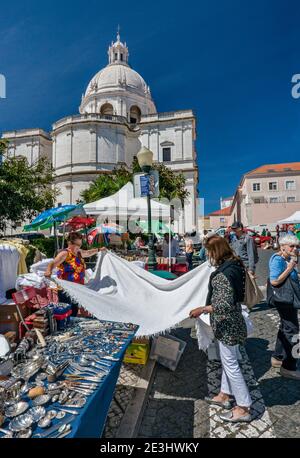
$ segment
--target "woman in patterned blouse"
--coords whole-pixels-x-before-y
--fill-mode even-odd
[[[247,329],[242,313],[241,304],[244,298],[245,290],[245,269],[241,260],[235,255],[226,239],[215,235],[207,240],[206,247],[210,263],[216,267],[210,278],[208,295],[205,307],[199,307],[191,311],[190,316],[196,318],[203,313],[210,313],[212,330],[219,345],[222,367],[222,380],[220,393],[211,399],[205,398],[211,404],[220,406],[231,411],[219,416],[223,421],[236,422],[251,422],[250,408],[252,401],[238,362],[239,346],[244,344],[247,336]],[[236,406],[232,409],[232,396],[236,401]]]
[[[106,248],[98,249],[98,248],[87,250],[81,250],[83,235],[78,232],[71,232],[68,237],[68,248],[61,251],[49,265],[45,273],[45,277],[51,277],[52,271],[55,268],[59,269],[57,274],[58,278],[80,284],[84,284],[84,281],[86,266],[83,258],[90,257],[98,253],[99,250],[105,249]],[[78,310],[78,304],[70,300],[64,292],[59,291],[59,302],[71,302],[72,308],[72,315],[76,317]]]

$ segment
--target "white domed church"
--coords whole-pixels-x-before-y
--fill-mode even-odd
[[[189,193],[184,212],[185,230],[190,230],[196,226],[196,207],[198,176],[196,161],[195,140],[196,136],[195,117],[192,110],[188,110],[158,113],[148,85],[145,81],[129,64],[129,52],[126,43],[122,43],[118,32],[116,41],[111,43],[108,50],[108,65],[97,73],[91,80],[82,96],[78,114],[68,116],[55,122],[50,133],[38,128],[4,132],[2,137],[9,140],[8,155],[25,155],[30,164],[44,154],[51,160],[56,174],[56,183],[61,192],[58,198],[58,204],[76,203],[82,190],[86,189],[99,174],[110,173],[113,168],[122,165],[130,169],[133,158],[144,145],[153,151],[155,161],[162,162],[174,171],[182,172],[186,179],[186,187]]]

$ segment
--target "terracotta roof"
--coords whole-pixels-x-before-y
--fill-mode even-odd
[[[209,214],[208,216],[231,216],[232,206],[228,206],[230,207],[225,207],[224,209],[218,210]]]
[[[300,172],[300,162],[294,162],[292,163],[270,164],[264,165],[257,168],[245,174],[245,176],[260,174],[277,173],[291,172],[295,171],[296,172]]]

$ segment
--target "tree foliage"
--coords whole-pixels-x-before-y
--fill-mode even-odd
[[[37,162],[30,166],[26,158],[21,156],[13,157],[7,157],[5,153],[7,146],[7,142],[0,140],[0,153],[2,160],[0,164],[0,231],[4,231],[9,227],[15,229],[19,222],[23,222],[28,219],[30,220],[40,212],[53,206],[58,193],[57,189],[52,186],[54,179],[54,173],[51,165],[46,158],[40,158]]]
[[[85,190],[81,194],[82,201],[86,203],[92,202],[111,195],[115,193],[126,184],[130,181],[133,181],[133,174],[141,172],[136,156],[134,159],[132,165],[132,172],[130,172],[123,166],[119,168],[115,168],[110,174],[99,175],[93,183]],[[160,198],[166,198],[170,200],[175,198],[179,198],[183,204],[189,194],[185,187],[185,179],[182,173],[176,173],[161,163],[153,164],[153,169],[158,170],[159,176]]]

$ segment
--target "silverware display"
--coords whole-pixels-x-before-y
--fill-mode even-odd
[[[15,358],[15,366],[11,373],[12,377],[7,382],[0,381],[0,404],[5,412],[4,423],[4,429],[0,429],[0,437],[16,437],[20,438],[35,437],[64,437],[71,433],[72,427],[70,423],[80,414],[81,410],[86,404],[89,396],[93,395],[103,382],[118,359],[121,348],[134,331],[135,327],[124,325],[117,325],[111,322],[85,321],[74,319],[73,327],[67,330],[45,338],[46,343],[45,347],[30,341],[30,347],[24,354],[22,358]],[[35,398],[28,396],[29,391],[39,386],[44,387]],[[43,433],[34,433],[37,427],[45,428]],[[53,419],[57,419],[56,424],[50,425]],[[50,408],[44,408],[48,403]],[[24,339],[23,345],[27,344]]]

